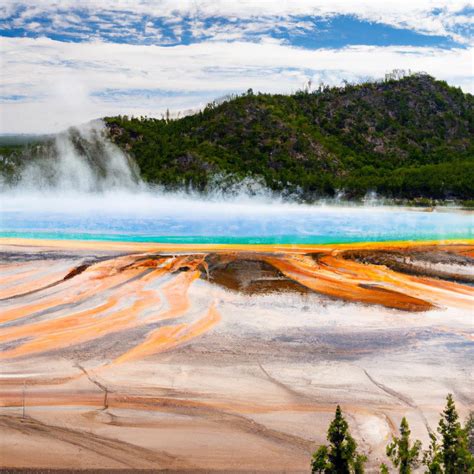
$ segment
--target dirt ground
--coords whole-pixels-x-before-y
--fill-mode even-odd
[[[323,442],[337,403],[341,406],[360,449],[369,456],[368,472],[377,472],[387,444],[405,415],[415,436],[427,445],[429,429],[435,429],[448,392],[453,394],[462,419],[473,407],[473,369],[474,247],[471,242],[411,244],[403,243],[328,247],[191,247],[119,244],[17,241],[7,238],[0,242],[0,466],[4,469],[69,469],[126,471],[144,469],[186,472],[308,472],[312,452]]]

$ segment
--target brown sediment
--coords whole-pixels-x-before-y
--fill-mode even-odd
[[[311,292],[309,288],[291,279],[286,276],[274,266],[264,261],[235,253],[233,254],[212,254],[206,257],[207,269],[206,273],[202,275],[202,278],[228,289],[251,295],[286,291],[304,294]]]
[[[100,458],[105,458],[115,462],[121,467],[130,469],[136,465],[137,459],[141,459],[141,467],[152,468],[168,467],[172,466],[176,469],[189,469],[193,466],[188,460],[162,452],[142,448],[134,444],[109,438],[78,430],[43,423],[30,417],[24,418],[17,416],[0,416],[0,428],[18,431],[31,437],[40,437],[52,440],[59,440],[63,443],[69,444],[96,455]]]
[[[69,272],[65,275],[63,279],[64,281],[74,277],[78,275],[87,269],[92,264],[82,264],[74,268]]]
[[[318,411],[330,413],[333,407],[329,404],[303,396],[295,397],[290,401],[286,401],[283,407],[280,402],[262,401],[214,400],[201,397],[191,398],[187,392],[179,392],[173,397],[135,393],[119,392],[111,389],[108,398],[108,406],[109,410],[120,409],[130,409],[143,411],[176,413],[186,415],[203,416],[230,415],[233,411],[244,415],[291,410],[297,412],[304,412]],[[97,388],[95,391],[85,390],[75,393],[69,390],[55,390],[45,391],[28,385],[27,394],[27,407],[92,407],[98,409],[103,409],[103,391]],[[12,408],[21,407],[23,403],[21,386],[17,386],[15,390],[1,392],[0,406]],[[363,411],[363,407],[358,410]]]

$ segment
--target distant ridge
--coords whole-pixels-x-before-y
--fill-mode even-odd
[[[249,177],[257,180],[270,189],[307,200],[343,193],[348,198],[360,197],[372,191],[384,196],[397,198],[474,199],[474,96],[424,74],[414,74],[402,78],[342,87],[321,87],[316,91],[301,91],[291,96],[248,93],[220,103],[212,103],[199,113],[177,119],[130,118],[125,116],[105,118],[112,140],[135,158],[144,180],[173,189],[190,188],[201,191],[217,185],[224,189],[229,184]]]
[[[0,134],[0,147],[5,146],[20,146],[45,142],[49,140],[55,136],[52,134]]]
[[[60,159],[64,150],[57,150],[58,138],[67,135],[71,139],[72,153],[91,166],[100,162],[100,176],[115,176],[113,159],[101,159],[97,153],[111,148],[107,136],[135,161],[142,180],[171,190],[213,191],[232,192],[244,184],[247,191],[257,192],[264,187],[285,197],[308,202],[327,197],[356,200],[373,195],[431,207],[437,201],[463,201],[463,206],[474,207],[474,96],[424,74],[412,74],[401,78],[387,77],[382,81],[339,87],[319,86],[316,91],[306,90],[290,95],[255,94],[251,89],[245,94],[215,101],[196,113],[179,118],[164,117],[160,119],[119,116],[105,118],[105,129],[95,135],[93,147],[87,132],[93,122],[57,135],[0,135],[0,184],[7,187],[23,180],[26,170],[38,165],[51,183],[67,173],[67,160]],[[127,158],[134,171],[136,166]]]

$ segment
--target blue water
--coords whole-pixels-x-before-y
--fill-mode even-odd
[[[372,207],[360,208],[288,205],[283,203],[237,202],[229,203],[209,202],[181,199],[115,196],[93,199],[64,199],[44,200],[30,196],[21,200],[7,200],[0,210],[0,236],[7,237],[143,242],[184,243],[318,244],[372,241],[474,239],[474,219],[472,213],[445,210],[429,212],[396,208]]]

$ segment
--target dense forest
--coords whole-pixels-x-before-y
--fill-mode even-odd
[[[350,199],[358,199],[371,192],[384,197],[422,202],[433,200],[453,200],[474,203],[474,96],[424,74],[415,74],[396,79],[337,87],[320,86],[317,90],[304,90],[291,95],[277,95],[249,92],[212,103],[196,114],[174,119],[118,116],[104,118],[108,134],[112,140],[134,158],[144,181],[161,185],[170,190],[183,189],[206,192],[217,187],[225,190],[245,179],[256,182],[283,195],[306,201],[338,195]],[[0,174],[13,181],[24,163],[44,153],[44,141],[53,143],[51,137],[25,137],[20,139],[8,138],[0,140]]]
[[[474,96],[423,73],[401,78],[341,87],[319,87],[316,91],[305,90],[292,95],[276,95],[248,92],[220,103],[212,103],[199,113],[177,119],[136,118],[123,116],[105,118],[112,139],[135,157],[144,180],[171,188],[189,188],[204,191],[217,183],[224,188],[231,183],[247,177],[255,178],[270,189],[309,201],[343,192],[347,198],[358,198],[371,191],[386,197],[413,199],[420,198],[469,200],[474,198]]]

